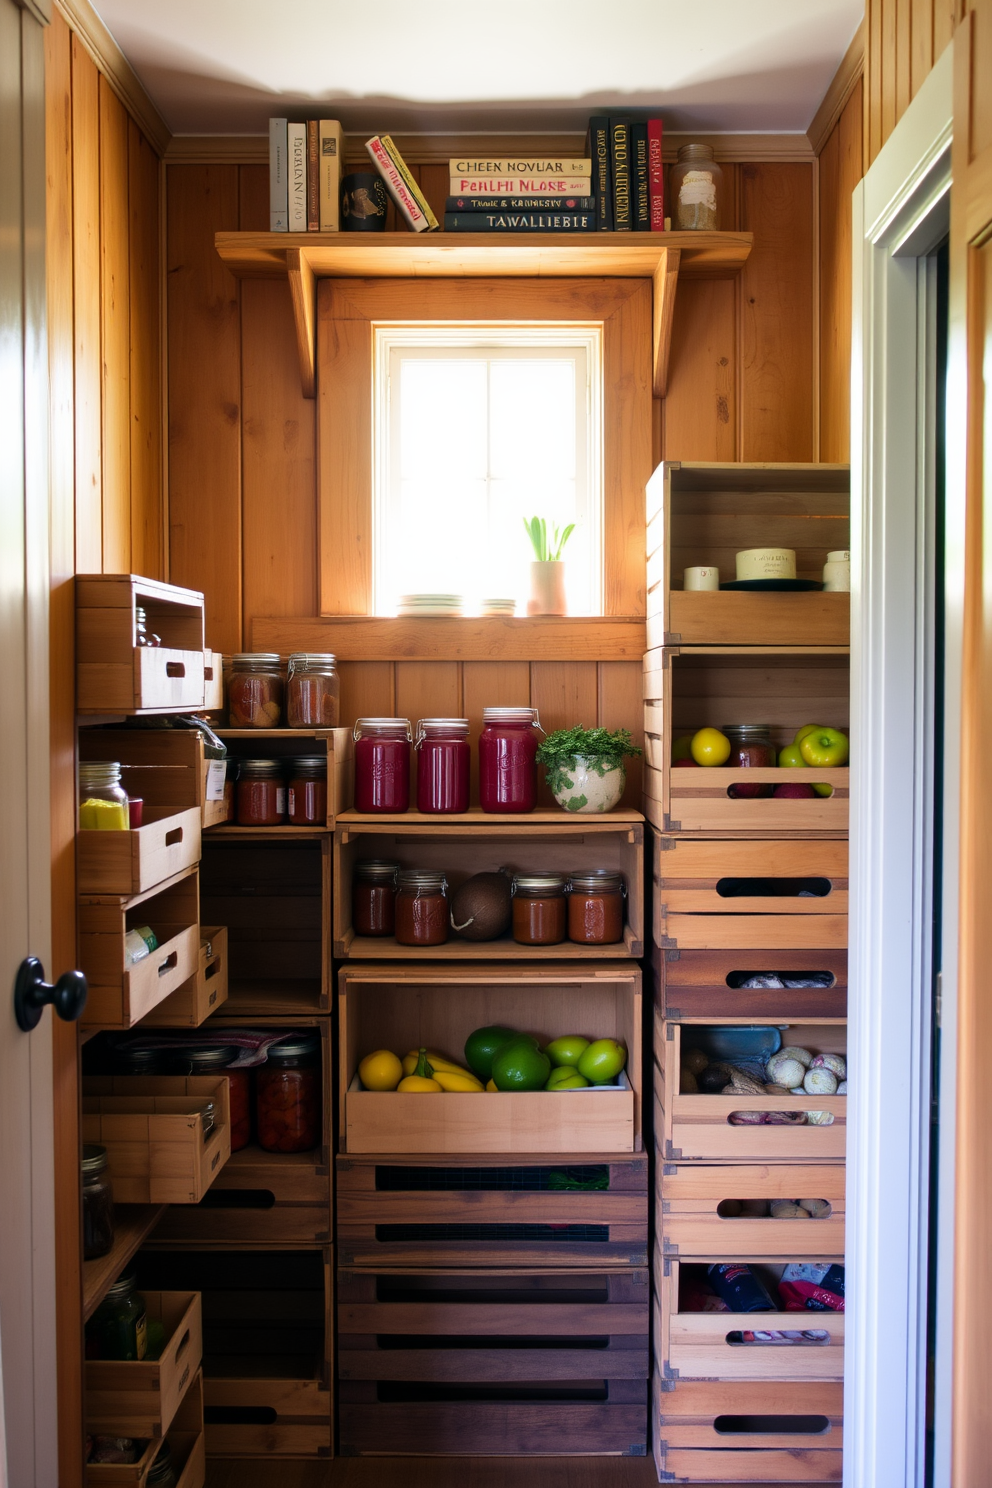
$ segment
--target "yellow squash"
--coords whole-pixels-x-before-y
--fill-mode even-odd
[[[427,1050],[426,1056],[435,1073],[439,1071],[471,1076],[471,1072],[464,1067],[453,1062],[438,1053]],[[402,1061],[403,1073],[407,1075],[416,1072],[420,1056],[421,1050],[411,1050]]]
[[[481,1082],[473,1075],[461,1072],[453,1072],[445,1070],[439,1070],[435,1065],[434,1070],[434,1078],[444,1091],[456,1093],[480,1093],[484,1090]]]
[[[432,1078],[412,1074],[403,1078],[397,1087],[398,1093],[438,1093],[442,1092],[442,1086]]]

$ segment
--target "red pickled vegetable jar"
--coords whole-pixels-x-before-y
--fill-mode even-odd
[[[236,790],[237,798],[237,821],[239,825],[257,827],[279,825],[286,819],[286,794],[283,765],[280,761],[268,759],[245,759],[240,761]]]
[[[410,754],[411,728],[409,720],[400,718],[359,718],[354,727],[355,751],[355,809],[360,812],[404,813],[410,808]]]
[[[291,826],[322,826],[326,823],[327,805],[327,756],[295,757],[289,761],[288,820]]]
[[[434,718],[419,720],[415,748],[417,756],[417,809],[423,813],[463,813],[469,810],[470,748],[468,741],[469,723],[467,719]]]
[[[397,876],[397,892],[395,906],[395,938],[398,944],[413,946],[432,946],[445,943],[448,939],[449,919],[449,906],[446,877],[443,873],[431,870],[401,870]]]
[[[396,881],[399,864],[378,860],[363,860],[355,864],[352,891],[352,920],[355,934],[359,936],[384,937],[393,935],[395,924]]]
[[[777,766],[777,752],[767,725],[736,724],[723,726],[722,730],[730,741],[731,748],[725,768],[768,768]],[[775,787],[770,783],[737,782],[731,788],[731,795],[737,798],[764,798],[773,796]]]
[[[573,874],[570,881],[568,901],[568,937],[571,942],[592,945],[612,944],[623,940],[625,886],[622,874],[614,870],[597,869]]]
[[[256,1072],[256,1119],[258,1143],[265,1151],[292,1153],[312,1150],[320,1144],[322,1132],[321,1099],[320,1038],[318,1034],[301,1033],[298,1037],[270,1047],[266,1061]]]
[[[537,794],[536,754],[540,727],[536,708],[486,707],[483,714],[483,728],[479,741],[479,785],[481,810],[492,813],[524,813],[534,810]]]

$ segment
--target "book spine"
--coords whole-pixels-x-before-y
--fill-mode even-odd
[[[611,150],[609,120],[606,116],[595,116],[589,120],[589,149],[592,160],[592,180],[596,201],[597,224],[600,231],[611,231],[613,227],[613,204],[611,170]]]
[[[287,119],[274,117],[269,119],[269,163],[270,231],[288,231],[288,183],[287,160]]]
[[[440,226],[426,197],[390,136],[381,136],[382,143],[428,223],[428,230],[436,230]]]
[[[486,160],[459,158],[449,158],[449,172],[451,176],[479,177],[540,175],[563,176],[590,176],[592,168],[591,158],[569,159],[540,157],[536,158],[506,158]]]
[[[444,225],[446,231],[497,233],[503,232],[558,233],[591,232],[596,230],[596,217],[594,211],[582,212],[519,212],[467,213],[445,212]]]
[[[319,165],[318,142],[318,122],[310,119],[307,123],[307,230],[311,232],[319,232]]]
[[[631,157],[631,182],[633,227],[635,231],[650,231],[650,212],[647,121],[634,121],[630,127]]]
[[[366,142],[366,148],[395,203],[412,229],[418,232],[427,230],[428,223],[416,200],[410,192],[403,178],[395,166],[380,137],[376,136]]]
[[[320,120],[319,125],[319,212],[320,232],[336,232],[340,230],[340,195],[343,160],[343,133],[341,123],[335,120]]]
[[[590,175],[563,177],[523,176],[497,176],[477,177],[449,176],[449,195],[455,197],[467,196],[506,197],[589,196],[593,194]]]
[[[662,118],[655,117],[648,120],[648,166],[650,229],[654,231],[664,231],[664,178],[662,144],[663,130]]]
[[[307,125],[290,122],[287,127],[288,153],[288,228],[290,232],[307,232]]]
[[[468,196],[450,196],[446,199],[445,212],[467,213],[497,211],[595,211],[597,204],[596,197],[590,196],[515,197],[509,196],[474,197]]]
[[[630,231],[632,227],[630,154],[629,124],[626,119],[610,119],[611,152],[611,175],[613,191],[614,217],[614,231]]]

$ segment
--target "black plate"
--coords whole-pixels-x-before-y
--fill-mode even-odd
[[[804,579],[773,578],[736,581],[720,584],[720,590],[779,592],[801,592],[818,591],[823,589],[822,582]]]

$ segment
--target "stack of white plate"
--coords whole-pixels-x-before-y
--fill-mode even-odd
[[[506,598],[488,598],[481,601],[480,612],[482,616],[496,616],[505,615],[514,616],[516,608],[516,600]]]
[[[398,616],[461,616],[463,609],[463,596],[454,594],[435,594],[423,593],[401,595],[398,610]]]

